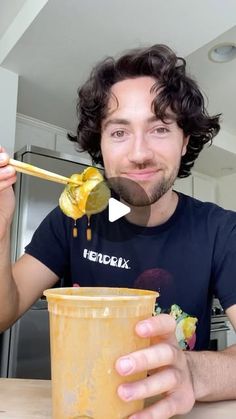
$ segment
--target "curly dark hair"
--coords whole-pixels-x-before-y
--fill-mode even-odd
[[[186,73],[186,62],[182,57],[178,57],[167,45],[158,44],[147,48],[140,48],[129,51],[116,60],[111,57],[106,58],[94,68],[88,80],[78,91],[77,111],[79,122],[76,136],[68,135],[69,139],[78,143],[78,148],[82,151],[87,151],[92,158],[93,162],[103,165],[100,143],[101,137],[101,124],[107,113],[107,106],[110,95],[111,88],[115,83],[126,79],[147,76],[153,77],[156,81],[154,88],[156,94],[153,104],[153,109],[157,117],[164,121],[167,116],[167,110],[170,109],[174,114],[178,125],[189,138],[186,154],[182,157],[178,177],[188,177],[196,159],[206,143],[211,144],[213,138],[219,131],[220,127],[219,123],[220,115],[209,116],[204,103],[204,98],[198,87],[197,83]]]

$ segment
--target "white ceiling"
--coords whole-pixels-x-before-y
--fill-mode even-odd
[[[75,113],[76,93],[78,87],[86,78],[92,66],[105,56],[117,54],[128,48],[157,43],[165,43],[171,46],[178,54],[186,57],[190,71],[200,83],[209,99],[209,111],[223,113],[223,129],[236,137],[236,119],[234,115],[234,99],[236,95],[236,60],[223,64],[214,64],[208,60],[208,49],[217,42],[230,41],[236,43],[236,0],[206,0],[135,0],[49,0],[11,49],[0,65],[19,74],[19,89],[18,112],[53,124],[69,130],[74,130],[77,122]],[[236,172],[236,155],[215,146],[213,150],[214,156],[209,170],[208,149],[195,168],[200,168],[204,173],[213,174],[218,176],[223,174],[222,169],[226,162],[230,170],[224,170],[224,174]],[[12,19],[16,19],[20,8],[28,7],[36,0],[0,0],[0,35],[7,35],[7,29]]]
[[[0,37],[2,36],[8,27],[12,22],[15,18],[22,7],[26,1],[27,0],[1,0],[0,5]]]
[[[209,60],[208,55],[209,50],[216,44],[223,44],[229,42],[236,44],[236,25],[213,40],[187,56],[188,65],[192,74],[196,76],[199,84],[209,100],[208,110],[214,113],[222,113],[223,126],[230,132],[236,134],[235,102],[236,94],[236,59],[232,60],[227,63],[215,63]],[[236,22],[236,14],[235,16],[235,24]]]

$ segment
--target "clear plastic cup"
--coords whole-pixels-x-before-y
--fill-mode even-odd
[[[89,287],[80,288],[62,288],[45,290],[44,294],[48,301],[48,307],[50,315],[50,325],[53,419],[124,419],[135,412],[143,408],[144,401],[133,401],[125,402],[120,399],[117,393],[117,389],[120,384],[125,382],[134,381],[145,378],[147,371],[127,377],[120,376],[115,369],[115,362],[119,357],[148,346],[150,343],[149,339],[138,337],[134,329],[138,321],[148,318],[152,315],[158,292],[136,289]]]

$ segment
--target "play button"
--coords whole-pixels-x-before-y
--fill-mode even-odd
[[[114,243],[123,243],[124,241],[131,240],[141,234],[145,233],[148,223],[151,209],[150,200],[145,188],[144,188],[137,182],[123,176],[121,177],[112,177],[105,180],[106,184],[109,188],[111,192],[107,207],[103,211],[91,216],[90,221],[90,227],[92,232],[92,236],[95,242],[100,240],[101,237],[107,241]],[[128,220],[125,215],[129,214]],[[87,228],[87,224],[85,222],[85,228]],[[83,234],[82,229],[80,234]],[[86,231],[84,233],[86,236]]]
[[[108,214],[108,218],[110,222],[113,222],[130,213],[131,209],[126,205],[122,203],[118,200],[114,198],[110,198],[109,201]]]

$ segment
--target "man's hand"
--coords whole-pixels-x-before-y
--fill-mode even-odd
[[[0,146],[0,223],[2,228],[11,223],[15,206],[15,199],[13,191],[11,186],[16,182],[16,172],[14,168],[8,164],[9,157],[4,148]]]
[[[159,400],[150,406],[141,411],[134,414],[128,419],[166,419],[178,414],[185,414],[191,410],[195,402],[193,386],[191,375],[184,351],[179,348],[175,335],[176,322],[172,317],[166,314],[162,314],[138,323],[136,327],[137,334],[141,337],[151,337],[151,347],[130,354],[117,360],[116,364],[116,368],[119,374],[125,376],[133,374],[141,371],[148,370],[150,375],[144,380],[132,383],[119,385],[118,392],[121,399],[125,401],[140,399],[145,399],[154,396],[159,396]]]
[[[9,157],[5,151],[5,149],[0,146],[0,239],[4,235],[7,228],[9,228],[12,220],[15,206],[15,199],[13,190],[12,186],[16,181],[16,174],[15,169],[8,164]]]

